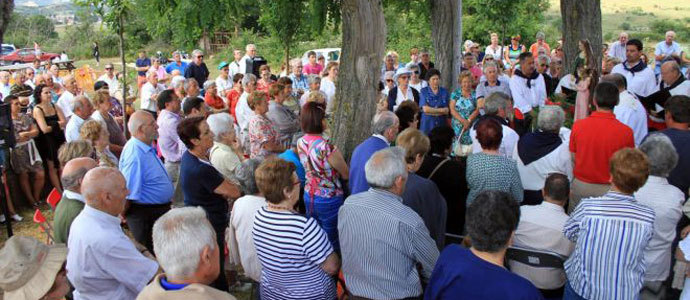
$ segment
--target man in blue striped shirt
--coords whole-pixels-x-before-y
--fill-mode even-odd
[[[645,184],[649,173],[649,165],[646,157],[640,150],[626,148],[616,152],[610,160],[611,190],[602,197],[589,198],[581,201],[564,227],[564,233],[567,238],[576,244],[576,249],[564,265],[568,281],[565,290],[564,299],[588,299],[592,300],[607,299],[637,299],[643,282],[646,265],[643,252],[653,235],[653,226],[655,215],[653,209],[636,202],[632,194]]]

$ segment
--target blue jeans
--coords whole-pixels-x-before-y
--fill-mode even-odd
[[[313,217],[327,235],[330,242],[336,252],[340,252],[337,228],[338,210],[342,206],[344,199],[342,195],[329,198],[314,196],[313,202],[308,192],[304,192],[304,199],[307,217]]]
[[[568,280],[565,285],[565,289],[564,293],[563,300],[586,300],[586,299],[577,294],[571,286]]]

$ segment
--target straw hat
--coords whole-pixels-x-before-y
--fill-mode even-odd
[[[62,268],[67,256],[67,248],[64,244],[60,244],[48,246],[31,237],[19,236],[16,235],[7,240],[4,247],[0,251],[0,287],[4,292],[4,299],[9,300],[28,300],[39,299],[45,295],[51,288],[55,280],[57,274]]]
[[[393,77],[393,79],[396,83],[400,75],[406,75],[411,76],[411,75],[413,72],[409,69],[407,67],[403,67],[397,69]]]

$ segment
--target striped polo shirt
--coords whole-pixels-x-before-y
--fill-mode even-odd
[[[566,275],[571,286],[576,293],[584,298],[593,300],[606,299],[636,299],[642,286],[646,267],[644,259],[644,249],[652,238],[655,215],[653,209],[640,204],[631,196],[611,191],[601,197],[583,199],[566,223],[564,229],[565,236],[576,244],[574,252],[565,264]]]
[[[253,238],[258,258],[262,267],[260,285],[261,289],[260,293],[261,299],[335,299],[336,293],[334,280],[319,267],[333,251],[332,247],[325,233],[318,225],[314,219],[291,213],[270,211],[263,207],[256,212],[253,228]]]

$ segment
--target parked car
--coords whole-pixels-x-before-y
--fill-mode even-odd
[[[309,62],[307,54],[311,51],[317,52],[316,53],[318,59],[318,55],[322,55],[325,59],[325,64],[326,66],[329,62],[334,61],[339,62],[339,61],[341,54],[341,48],[324,48],[320,49],[314,49],[306,51],[301,58],[302,60],[303,65],[305,65]]]
[[[13,64],[32,63],[36,57],[35,52],[33,48],[22,48],[11,52],[6,55],[0,56],[0,60],[6,64]],[[41,62],[51,60],[57,57],[60,57],[60,55],[56,53],[41,52],[39,60],[43,61]]]
[[[6,55],[16,50],[16,48],[14,44],[2,44],[1,48],[1,52],[0,55]]]

